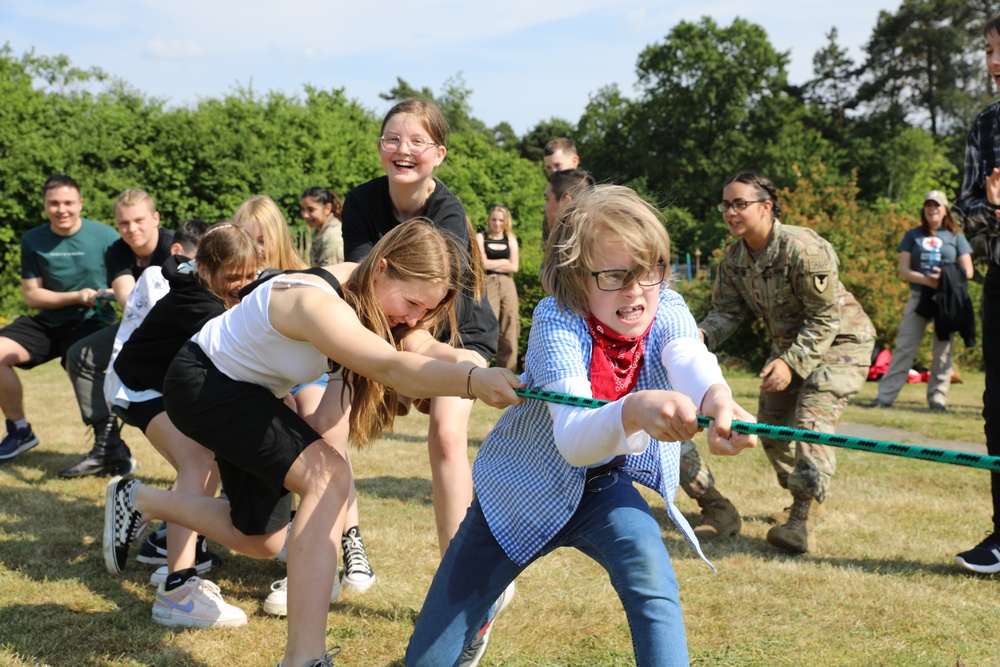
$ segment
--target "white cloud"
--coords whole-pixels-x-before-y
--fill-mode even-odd
[[[150,55],[161,58],[175,59],[201,58],[205,52],[201,44],[192,39],[163,39],[159,37],[154,37],[146,44],[146,50]]]

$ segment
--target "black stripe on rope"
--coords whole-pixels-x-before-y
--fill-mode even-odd
[[[732,427],[733,431],[784,440],[796,440],[838,447],[984,469],[1000,473],[1000,457],[936,449],[889,441],[884,441],[811,431],[782,426],[744,422],[733,420]],[[606,400],[583,397],[531,388],[514,389],[518,395],[528,398],[586,408],[596,408],[606,404]],[[712,418],[698,415],[699,426],[706,428],[710,425]]]

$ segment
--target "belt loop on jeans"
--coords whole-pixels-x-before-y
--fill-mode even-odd
[[[605,474],[612,470],[618,469],[626,462],[626,455],[620,455],[615,457],[609,462],[597,467],[587,469],[586,474],[586,481],[589,481],[594,478]]]

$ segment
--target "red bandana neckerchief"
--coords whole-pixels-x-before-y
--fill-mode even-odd
[[[644,340],[652,325],[652,321],[642,335],[634,338],[623,337],[587,313],[586,320],[593,343],[593,348],[590,369],[590,380],[594,398],[613,401],[629,393],[636,385],[644,354]]]

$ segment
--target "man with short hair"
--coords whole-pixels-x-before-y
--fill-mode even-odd
[[[573,194],[579,188],[591,188],[596,184],[592,175],[584,169],[576,168],[554,171],[549,176],[549,181],[544,194],[545,203],[543,207],[545,218],[543,226],[543,247],[553,226],[558,218],[563,207],[572,200]]]
[[[544,148],[543,162],[546,175],[549,178],[554,172],[558,171],[574,169],[578,167],[580,160],[574,142],[565,136],[549,141]]]
[[[77,341],[98,330],[114,318],[113,309],[97,300],[106,293],[108,285],[104,254],[118,237],[112,227],[81,217],[83,202],[79,185],[68,175],[53,175],[43,185],[43,200],[49,223],[28,231],[21,241],[22,289],[26,305],[39,311],[36,315],[19,317],[0,331],[0,407],[6,419],[7,434],[0,444],[0,462],[10,460],[40,443],[25,417],[22,385],[14,368],[29,369],[57,357],[62,357],[64,367],[68,348]]]
[[[103,474],[122,475],[132,471],[134,464],[130,450],[121,438],[118,420],[110,411],[103,393],[105,371],[108,366],[119,324],[115,323],[74,343],[67,353],[67,365],[83,422],[94,429],[94,446],[78,461],[60,472],[60,477],[71,478]],[[114,215],[121,237],[113,243],[106,253],[107,278],[116,299],[123,308],[140,275],[148,266],[160,266],[171,254],[173,233],[160,228],[160,215],[151,196],[143,190],[133,187],[122,192],[114,202]]]

